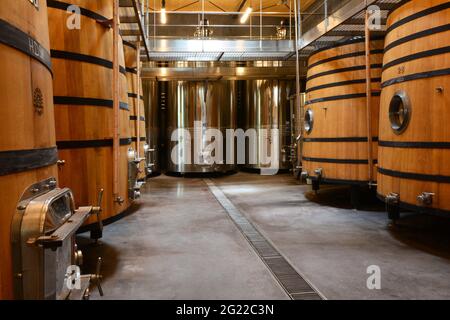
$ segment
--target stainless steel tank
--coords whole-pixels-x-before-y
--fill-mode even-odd
[[[292,94],[295,94],[295,82],[288,80],[277,80],[264,79],[260,80],[247,80],[245,88],[244,110],[245,118],[245,130],[254,129],[257,135],[256,141],[252,142],[249,138],[246,143],[246,162],[245,167],[251,169],[264,169],[274,164],[267,164],[263,157],[264,153],[272,157],[271,149],[278,153],[279,161],[278,168],[282,170],[291,169],[291,123],[290,119],[291,109],[289,98]],[[269,135],[270,129],[278,129],[278,146],[273,140],[275,136]],[[253,159],[250,155],[250,149],[256,154]]]
[[[236,81],[172,81],[168,83],[167,96],[167,111],[168,123],[167,127],[168,153],[168,171],[176,173],[196,173],[227,172],[235,169],[235,163],[226,163],[226,129],[236,129]],[[213,132],[209,129],[217,129],[222,134],[222,139],[210,136]],[[213,153],[207,152],[213,145],[218,146]]]
[[[160,150],[159,145],[159,134],[160,130],[159,123],[159,109],[158,82],[150,80],[143,80],[143,84],[144,100],[146,108],[145,107],[145,112],[148,146],[147,159],[147,163],[149,174],[159,173],[160,171],[159,154]]]

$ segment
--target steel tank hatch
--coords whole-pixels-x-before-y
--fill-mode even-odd
[[[78,250],[75,240],[75,234],[81,225],[88,219],[91,214],[96,214],[99,219],[100,207],[82,207],[75,211],[74,199],[71,190],[67,188],[56,188],[57,183],[55,178],[50,178],[30,186],[26,189],[17,205],[11,227],[11,241],[13,256],[13,270],[14,298],[21,300],[50,300],[85,299],[89,297],[89,284],[100,279],[101,275],[80,275],[78,265],[82,264],[82,253]],[[74,274],[68,274],[68,270],[79,271],[75,273],[80,284],[73,287],[68,286],[68,279]],[[100,290],[100,285],[97,281]]]

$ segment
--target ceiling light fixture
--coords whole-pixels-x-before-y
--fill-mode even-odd
[[[241,21],[241,24],[247,23],[246,22],[248,19],[253,10],[252,7],[248,7],[245,12],[241,18],[240,23]]]

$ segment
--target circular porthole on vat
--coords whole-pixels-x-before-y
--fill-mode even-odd
[[[391,125],[392,130],[397,134],[400,134],[404,132],[408,126],[411,116],[411,105],[410,100],[408,96],[405,91],[398,91],[392,98],[389,107],[389,118]]]
[[[313,126],[314,122],[313,112],[311,109],[307,109],[305,113],[304,124],[304,130],[309,134],[313,130]]]

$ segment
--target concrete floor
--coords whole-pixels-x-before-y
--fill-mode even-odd
[[[334,187],[322,190],[316,196],[288,174],[266,177],[248,173],[240,173],[212,179],[233,203],[310,283],[328,299],[450,299],[450,221],[443,218],[419,215],[407,215],[397,228],[389,227],[382,205],[368,201],[362,211],[351,210],[347,189]],[[210,192],[202,179],[160,176],[149,180],[134,213],[105,228],[102,245],[84,249],[89,261],[98,255],[104,258],[104,299],[288,299],[286,294]],[[378,265],[381,270],[381,290],[369,290],[366,286],[368,265]],[[84,270],[91,271],[93,266],[88,264]],[[92,299],[100,298],[95,290]]]
[[[103,273],[105,278],[103,282],[104,299],[288,299],[287,295],[248,243],[206,186],[202,179],[188,179],[160,176],[149,181],[134,213],[110,225],[105,227],[101,246],[83,250],[88,257],[86,260],[94,261],[96,256],[102,256],[104,261]],[[91,299],[99,299],[98,293],[94,290]],[[90,273],[94,270],[91,265],[86,268]]]

